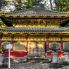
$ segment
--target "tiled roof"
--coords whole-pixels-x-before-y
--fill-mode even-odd
[[[42,32],[46,33],[47,31],[47,33],[50,32],[55,32],[53,33],[57,32],[55,33],[64,32],[69,32],[69,29],[63,28],[51,28],[53,29],[49,28],[18,28],[11,27],[4,29],[0,29],[0,32],[20,32],[29,33],[27,32],[34,33],[32,32],[37,33],[35,32],[40,33],[44,33]]]
[[[0,15],[11,16],[60,16],[58,17],[63,16],[69,17],[69,13],[56,12],[52,11],[54,12],[42,9],[33,9],[31,10],[26,10],[18,11],[7,13],[2,14],[2,12]]]

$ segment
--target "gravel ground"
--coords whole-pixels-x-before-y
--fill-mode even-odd
[[[69,69],[69,66],[65,66],[61,68],[57,68],[49,67],[49,64],[45,63],[44,64],[40,63],[18,63],[16,64],[12,64],[10,69]],[[7,68],[0,68],[1,69],[9,69]]]

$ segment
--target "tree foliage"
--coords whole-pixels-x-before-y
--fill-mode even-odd
[[[56,8],[57,11],[69,11],[69,0],[55,0]]]
[[[36,7],[40,5],[40,7],[42,6],[38,3],[42,0],[27,0],[27,2],[22,3],[21,0],[17,0],[17,4],[18,3],[16,6],[17,10],[26,9],[33,9],[31,8]],[[23,5],[23,6],[22,7],[22,5]]]
[[[69,11],[69,0],[24,0],[26,1],[20,0],[16,0],[17,4],[15,4],[16,8],[16,10],[20,10],[24,9],[22,10],[27,9],[31,9],[35,7],[35,8],[40,7],[38,8],[43,8],[47,10],[56,11],[61,11],[61,12],[65,11]],[[5,4],[7,4],[7,1],[5,1]],[[22,1],[23,1],[23,2],[22,3]],[[41,2],[42,2],[42,3],[41,4]]]

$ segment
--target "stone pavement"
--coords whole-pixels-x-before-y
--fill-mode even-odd
[[[49,65],[50,64],[44,63],[45,64],[39,63],[19,63],[15,64],[12,64],[10,69],[65,69],[69,69],[69,66],[65,66],[61,68],[50,68]],[[1,69],[9,69],[7,68],[0,68]]]
[[[16,68],[17,69],[48,69],[49,65],[48,67],[48,64],[35,63],[29,63],[25,64],[21,63],[23,64],[17,64],[12,66],[11,64],[11,69],[13,69],[14,66],[14,69]]]

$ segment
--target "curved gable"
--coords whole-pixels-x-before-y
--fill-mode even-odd
[[[68,19],[64,21],[59,25],[62,27],[64,27],[69,26],[69,19]]]

